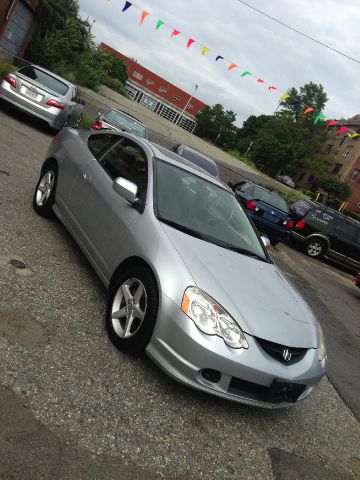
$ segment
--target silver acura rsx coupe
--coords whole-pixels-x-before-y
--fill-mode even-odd
[[[107,331],[112,341],[120,350],[135,352],[145,351],[171,377],[189,386],[227,399],[268,408],[279,408],[300,402],[307,397],[326,372],[327,360],[322,330],[309,307],[272,262],[255,228],[229,188],[207,172],[182,157],[168,157],[165,150],[129,133],[112,131],[86,132],[65,128],[54,139],[47,154],[34,195],[33,204],[36,212],[45,217],[55,213],[71,233],[109,291],[106,318]]]

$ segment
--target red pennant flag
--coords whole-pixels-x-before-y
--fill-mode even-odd
[[[277,87],[273,86],[269,86],[268,89],[269,90],[277,90]]]
[[[140,21],[139,25],[141,26],[145,19],[149,14],[149,13],[144,10],[141,13]]]
[[[264,83],[264,80],[259,78],[258,80],[257,78],[257,82],[260,83]]]
[[[303,113],[305,116],[308,112],[309,113],[315,110],[314,108],[310,107],[309,107],[305,109]]]
[[[333,120],[334,121],[330,121],[327,125],[327,127],[335,125],[339,124],[338,123],[337,121]]]
[[[347,127],[341,127],[336,133],[335,135],[337,135],[350,129]]]
[[[187,43],[187,47],[185,48],[189,48],[194,42],[195,44],[195,40],[191,38],[190,38]]]
[[[238,65],[234,63],[232,63],[228,68],[227,70],[229,71],[233,69],[238,67]]]
[[[171,38],[179,35],[181,32],[175,29],[173,29],[171,36]]]

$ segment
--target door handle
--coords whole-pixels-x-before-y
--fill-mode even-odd
[[[82,175],[85,181],[89,183],[91,183],[92,179],[90,174],[86,172],[83,172]]]

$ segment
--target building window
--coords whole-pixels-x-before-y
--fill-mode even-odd
[[[337,152],[334,152],[331,158],[331,160],[334,160],[337,154]]]
[[[163,87],[160,87],[159,90],[160,93],[166,93],[167,91],[167,89]]]
[[[139,92],[139,89],[135,88],[134,86],[127,82],[125,85],[125,90],[129,96],[130,98],[135,99],[136,94]]]
[[[158,104],[157,100],[149,95],[148,95],[144,93],[141,98],[139,103],[140,103],[147,107],[148,108],[153,111],[155,110]]]
[[[353,148],[352,146],[348,146],[348,148],[347,146],[343,154],[343,157],[348,157],[350,154]]]
[[[172,98],[177,101],[181,100],[180,99],[180,97],[176,95],[175,94]]]
[[[148,79],[146,82],[147,85],[154,85],[154,81],[152,79]]]
[[[332,144],[328,145],[327,144],[326,153],[326,154],[330,154],[334,145]]]
[[[159,115],[173,122],[176,116],[177,116],[177,112],[174,110],[164,105],[163,106],[161,110],[160,109]]]
[[[344,164],[338,163],[337,162],[332,171],[333,174],[338,174],[340,171],[343,165]]]
[[[187,108],[189,109],[193,109],[194,107],[194,105],[192,104],[188,104]]]
[[[360,170],[358,169],[354,169],[351,174],[350,179],[352,181],[356,181],[357,178],[360,172]]]
[[[143,76],[140,72],[134,71],[132,75],[136,78],[140,80],[144,79],[143,78]]]
[[[179,122],[178,123],[179,126],[188,131],[192,132],[196,125],[196,122],[186,117],[182,116]]]

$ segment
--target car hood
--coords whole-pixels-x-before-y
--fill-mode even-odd
[[[311,310],[294,287],[289,283],[276,266],[226,249],[193,237],[164,224],[161,225],[194,279],[196,285],[214,298],[237,322],[244,332],[256,337],[287,346],[303,348],[317,348],[317,331],[316,320]]]

